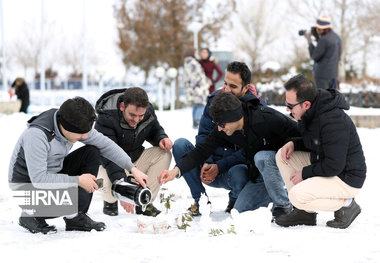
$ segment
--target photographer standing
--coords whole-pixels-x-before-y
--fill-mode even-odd
[[[330,19],[326,16],[320,16],[316,22],[315,30],[312,29],[314,32],[303,32],[308,42],[309,46],[309,52],[312,59],[314,60],[313,73],[317,88],[327,89],[332,87],[336,87],[338,80],[338,66],[341,54],[342,48],[342,43],[340,38],[332,29]],[[311,39],[311,35],[315,36],[317,40],[317,44],[315,47]]]

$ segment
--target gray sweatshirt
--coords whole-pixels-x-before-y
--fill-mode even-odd
[[[51,109],[28,121],[28,127],[21,135],[14,149],[9,166],[8,183],[15,183],[52,184],[59,183],[60,188],[68,187],[74,183],[78,183],[78,176],[70,176],[66,174],[58,173],[62,170],[64,158],[68,155],[74,143],[70,142],[63,136],[59,130],[56,119],[57,109]],[[129,156],[114,142],[94,129],[91,129],[87,139],[79,140],[84,144],[92,145],[98,148],[101,156],[111,160],[119,166],[130,171],[134,166]]]

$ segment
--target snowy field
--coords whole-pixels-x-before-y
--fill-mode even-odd
[[[55,224],[59,232],[50,235],[32,234],[18,225],[19,209],[12,199],[7,183],[9,160],[15,144],[31,115],[18,113],[11,115],[0,115],[0,136],[1,140],[0,163],[1,180],[0,185],[0,244],[1,262],[162,262],[309,262],[380,262],[380,211],[379,207],[380,195],[379,187],[380,183],[379,169],[380,129],[358,129],[363,146],[368,168],[367,180],[356,199],[363,211],[349,229],[342,230],[325,227],[326,221],[333,219],[333,213],[319,212],[317,226],[283,228],[268,222],[268,211],[264,209],[257,213],[247,212],[233,218],[223,212],[228,200],[227,191],[213,188],[207,188],[212,204],[211,214],[196,218],[185,231],[177,229],[173,220],[180,212],[184,212],[192,202],[191,196],[184,179],[169,182],[161,192],[167,196],[171,193],[175,194],[175,200],[167,215],[163,215],[172,227],[165,234],[137,233],[137,216],[129,214],[119,208],[119,217],[108,217],[102,213],[102,202],[99,192],[95,194],[88,214],[95,220],[107,223],[107,229],[103,232],[65,232],[63,218],[48,220],[48,224]],[[197,132],[191,128],[191,109],[173,111],[157,112],[160,122],[173,141],[181,136],[193,140]],[[351,109],[350,114],[380,114],[379,110],[371,109]],[[213,228],[225,231],[223,235],[213,236],[209,234]],[[154,204],[165,213],[165,209],[158,198]],[[228,234],[226,230],[230,229],[234,224],[236,234]],[[282,106],[278,110],[285,111]]]

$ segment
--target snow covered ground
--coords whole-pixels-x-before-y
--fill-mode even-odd
[[[314,227],[300,227],[284,228],[268,223],[268,210],[255,213],[247,212],[233,218],[223,212],[228,200],[227,191],[213,188],[207,188],[212,204],[210,216],[205,215],[192,221],[186,231],[177,229],[173,222],[178,213],[185,210],[193,202],[184,179],[178,179],[165,185],[166,190],[160,191],[167,196],[171,193],[175,193],[175,201],[166,217],[172,226],[165,234],[137,233],[137,216],[120,211],[120,215],[116,217],[108,217],[102,213],[102,201],[99,193],[95,193],[89,214],[94,220],[103,221],[108,225],[104,232],[65,232],[63,218],[52,219],[47,223],[57,225],[58,233],[49,235],[33,234],[18,226],[19,209],[12,198],[7,183],[9,159],[15,144],[31,115],[18,113],[11,115],[0,115],[0,171],[2,175],[0,181],[0,256],[2,262],[88,262],[212,262],[355,262],[380,262],[380,211],[379,207],[380,195],[379,187],[380,183],[378,149],[380,149],[379,129],[358,129],[366,157],[368,171],[366,183],[356,199],[363,211],[349,229],[341,230],[329,228],[324,224],[333,217],[333,213],[320,212],[318,216],[318,225]],[[173,111],[158,112],[159,120],[172,140],[183,137],[193,140],[197,132],[191,128],[191,109]],[[379,110],[373,109],[353,109],[349,113],[354,115],[364,111],[370,115],[380,115]],[[213,228],[224,230],[224,235],[214,236],[209,234]],[[154,205],[165,212],[163,204],[156,200]],[[238,234],[228,234],[226,230],[231,229],[232,224]],[[278,107],[280,111],[284,112],[284,107]]]

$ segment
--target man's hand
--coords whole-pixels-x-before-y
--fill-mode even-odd
[[[310,34],[306,31],[304,35],[307,40],[308,44],[311,44],[312,42],[311,38],[311,34]]]
[[[158,177],[158,181],[161,185],[173,180],[179,172],[179,168],[177,167],[173,168],[175,169],[169,170],[163,170]]]
[[[173,145],[172,141],[168,138],[164,138],[162,139],[161,139],[159,143],[159,147],[167,152],[171,150]]]
[[[295,185],[303,181],[302,174],[302,172],[297,172],[293,174],[290,177],[290,179],[293,183]]]
[[[131,213],[134,214],[134,205],[127,202],[121,201],[120,200],[120,204],[124,209],[127,213]]]
[[[98,189],[98,185],[96,183],[96,178],[94,175],[90,174],[86,173],[88,174],[83,174],[78,177],[78,185],[86,191],[86,192],[91,193]]]
[[[290,141],[284,145],[281,150],[281,157],[283,161],[284,161],[287,165],[289,161],[291,156],[294,151],[294,143],[291,141]]]
[[[135,167],[134,166],[131,170],[132,173],[137,183],[139,183],[142,187],[146,188],[146,183],[148,180],[148,176],[139,170]]]
[[[204,163],[201,170],[201,179],[203,183],[208,184],[214,181],[219,172],[218,166],[216,164],[212,164]]]

